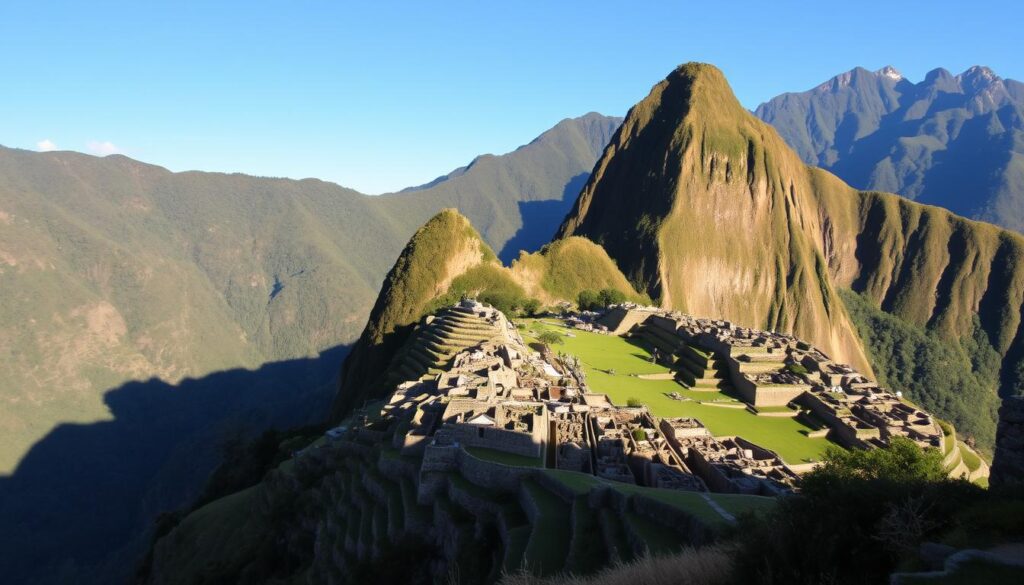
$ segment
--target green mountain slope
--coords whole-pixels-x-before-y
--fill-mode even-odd
[[[343,366],[331,415],[332,420],[339,420],[368,400],[378,399],[392,392],[394,383],[404,381],[388,375],[399,367],[397,361],[410,339],[415,327],[425,315],[466,295],[485,300],[496,298],[506,301],[530,298],[549,304],[562,300],[574,301],[582,290],[617,289],[633,300],[639,296],[602,248],[582,238],[570,238],[553,243],[532,254],[523,253],[510,267],[504,267],[467,218],[453,209],[446,209],[434,216],[413,235],[386,278],[362,335],[347,357]]]
[[[1024,83],[1000,78],[986,67],[973,67],[956,76],[943,69],[932,70],[919,84],[908,81],[893,68],[888,67],[873,73],[858,67],[805,92],[783,94],[759,106],[754,114],[774,126],[805,162],[826,168],[854,187],[899,193],[919,202],[941,206],[963,216],[987,221],[1022,232],[1024,227]]]
[[[868,302],[914,326],[933,330],[944,338],[959,341],[976,339],[976,329],[1000,357],[1000,392],[1007,396],[1021,391],[1021,304],[1024,297],[1024,240],[1016,234],[889,194],[856,191],[826,171],[805,166],[774,130],[740,107],[719,70],[707,65],[688,64],[675,71],[632,110],[597,166],[559,235],[582,235],[602,244],[631,280],[667,306],[765,328],[791,331],[818,344],[837,357],[867,370],[860,338],[837,291],[846,287],[863,294]],[[955,415],[920,393],[924,406],[944,416]]]
[[[508,156],[488,155],[425,188],[373,198],[318,180],[297,181],[200,172],[176,173],[118,156],[101,159],[69,152],[37,153],[0,148],[0,278],[6,299],[0,311],[0,361],[6,374],[0,384],[0,472],[12,470],[25,450],[58,422],[89,422],[110,416],[99,395],[127,380],[156,376],[168,382],[234,367],[253,367],[268,361],[313,356],[324,349],[353,341],[362,329],[384,275],[413,231],[441,208],[457,207],[484,229],[484,238],[496,249],[535,250],[547,241],[579,189],[580,175],[590,168],[619,119],[592,114],[563,122]]]
[[[118,582],[130,566],[144,531],[158,512],[190,502],[219,458],[221,442],[247,430],[306,422],[322,416],[335,393],[338,361],[363,329],[382,281],[406,241],[425,219],[447,206],[462,206],[495,249],[535,249],[546,242],[575,196],[580,174],[590,168],[619,120],[594,114],[565,122],[509,155],[483,157],[470,167],[416,191],[372,197],[317,180],[300,181],[198,172],[175,173],[120,156],[98,158],[67,152],[36,153],[0,147],[0,395],[0,534],[4,535],[0,566],[10,582]]]

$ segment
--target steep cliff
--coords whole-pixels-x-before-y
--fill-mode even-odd
[[[560,238],[579,234],[602,244],[629,279],[663,304],[700,315],[720,316],[753,326],[792,332],[816,342],[836,357],[870,372],[864,352],[828,276],[828,255],[822,238],[826,230],[813,194],[811,173],[773,130],[741,108],[718,69],[704,65],[690,64],[680,67],[632,109],[598,163],[588,183],[560,231]]]
[[[864,295],[875,305],[909,323],[933,330],[954,341],[972,336],[978,327],[1001,358],[1000,393],[1005,396],[1019,393],[1022,354],[1021,307],[1024,296],[1024,241],[1020,235],[889,194],[856,191],[826,171],[806,166],[772,128],[741,108],[720,71],[709,65],[687,64],[676,69],[633,108],[603,154],[574,208],[560,229],[559,237],[582,235],[602,245],[630,280],[666,306],[768,328],[791,331],[827,349],[836,357],[867,369],[865,353],[836,289],[849,288]]]

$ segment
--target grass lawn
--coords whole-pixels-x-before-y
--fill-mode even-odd
[[[976,471],[981,465],[981,459],[976,453],[961,442],[958,445],[964,463],[971,472]]]
[[[525,551],[531,534],[531,527],[527,525],[523,525],[509,530],[508,541],[504,554],[503,565],[504,572],[509,573],[515,572],[523,568]]]
[[[530,568],[541,575],[552,575],[561,570],[568,554],[571,535],[570,505],[531,480],[522,484],[537,504],[540,512],[533,526],[529,541],[525,550],[525,559]]]
[[[501,451],[478,447],[463,447],[469,454],[479,459],[511,466],[526,467],[542,467],[542,460],[538,457],[530,457],[508,453]]]
[[[599,513],[599,521],[603,531],[606,533],[607,540],[615,550],[608,553],[611,554],[617,554],[620,560],[625,562],[631,560],[634,555],[633,551],[629,544],[623,525],[622,517],[615,511],[609,508],[602,508]]]
[[[677,552],[685,546],[684,541],[673,531],[645,517],[633,512],[627,512],[623,520],[644,541],[652,555],[662,555]]]
[[[603,538],[598,514],[587,506],[587,496],[578,496],[573,503],[577,510],[574,523],[571,556],[574,561],[565,567],[566,571],[576,575],[583,575],[593,573],[606,564],[608,555]]]
[[[719,527],[726,525],[726,521],[717,511],[712,508],[700,493],[677,490],[658,489],[604,480],[591,475],[570,471],[547,469],[545,472],[574,491],[578,495],[586,495],[594,486],[607,485],[622,493],[642,496],[664,503],[688,513],[708,526]],[[776,505],[775,499],[769,497],[735,494],[706,494],[725,510],[736,516],[746,512],[766,511]]]
[[[805,435],[812,429],[793,418],[783,417],[759,417],[744,409],[736,409],[688,401],[673,400],[666,395],[674,391],[693,400],[710,401],[718,399],[728,402],[735,399],[721,392],[690,392],[673,380],[645,380],[628,374],[649,374],[670,372],[667,367],[650,363],[650,355],[644,347],[629,339],[608,335],[572,330],[573,337],[563,337],[565,343],[552,347],[556,351],[562,351],[577,356],[583,364],[591,391],[605,393],[615,404],[625,405],[630,398],[636,398],[648,407],[654,415],[662,417],[693,417],[699,419],[715,436],[738,435],[776,452],[787,462],[797,464],[821,458],[827,446],[835,444],[824,438],[810,438]],[[529,329],[523,333],[528,342],[535,341],[535,330],[550,330],[565,333],[571,330],[525,319]],[[614,376],[606,372],[610,369],[615,370]]]

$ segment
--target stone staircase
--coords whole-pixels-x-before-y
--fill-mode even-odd
[[[685,344],[678,353],[676,364],[680,379],[692,390],[714,392],[731,390],[728,368],[724,359],[709,351],[691,344]]]
[[[502,334],[498,327],[475,315],[471,310],[460,307],[452,307],[440,311],[431,322],[419,327],[394,358],[387,381],[389,385],[396,385],[404,381],[420,379],[425,376],[433,376],[445,370],[451,360],[457,353],[484,342],[496,339]]]

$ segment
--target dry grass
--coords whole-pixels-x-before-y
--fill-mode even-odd
[[[644,557],[633,562],[614,565],[588,577],[560,576],[549,578],[539,578],[523,573],[503,576],[500,585],[677,585],[681,584],[696,585],[724,585],[733,581],[734,573],[733,562],[728,549],[719,545],[697,549],[687,549],[675,555],[655,557]]]

